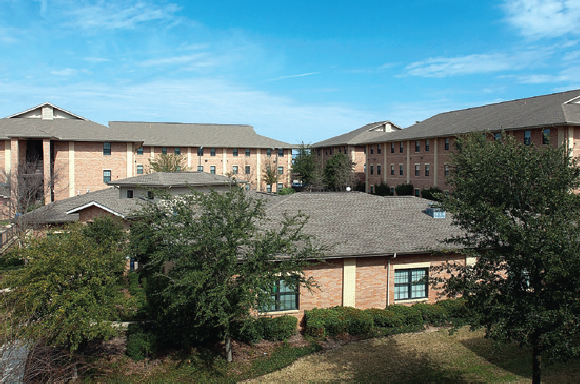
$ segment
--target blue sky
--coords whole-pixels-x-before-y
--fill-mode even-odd
[[[580,88],[580,0],[515,0],[481,1],[451,0],[366,1],[324,0],[168,1],[0,0],[0,116],[5,117],[46,101],[102,124],[115,120],[233,123],[252,124],[258,133],[291,143],[314,142],[353,130],[373,121],[390,120],[404,128],[440,112],[477,106],[494,102]]]

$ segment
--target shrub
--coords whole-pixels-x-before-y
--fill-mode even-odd
[[[373,323],[375,327],[388,328],[392,328],[399,327],[403,326],[403,320],[402,316],[396,314],[392,311],[384,309],[374,308],[366,310],[373,318]]]
[[[442,191],[440,188],[436,187],[432,187],[430,188],[421,190],[421,196],[426,199],[437,201],[439,201],[440,200],[436,198],[435,199],[434,194],[443,192]]]
[[[292,194],[296,192],[293,188],[282,188],[276,192],[280,195],[285,195]]]
[[[397,196],[412,196],[414,193],[414,188],[412,184],[402,184],[395,187],[395,191]]]
[[[458,298],[456,299],[447,299],[438,301],[437,304],[439,306],[443,309],[446,314],[448,320],[452,321],[454,324],[459,325],[464,324],[468,322],[468,311],[466,305],[466,300],[463,298]]]
[[[447,313],[445,309],[437,304],[433,305],[428,304],[424,303],[417,303],[411,307],[419,312],[422,316],[424,323],[436,325],[441,325],[445,323],[447,319]]]
[[[392,305],[387,307],[387,311],[388,310],[392,311],[395,315],[399,315],[402,319],[404,325],[414,326],[415,325],[419,326],[423,324],[423,318],[420,312],[415,308],[402,305]]]
[[[264,339],[262,331],[261,326],[257,321],[252,319],[249,319],[245,321],[238,321],[233,323],[232,328],[232,337],[237,340],[244,342],[252,342]]]
[[[371,332],[373,325],[373,316],[369,313],[362,310],[350,307],[336,307],[327,309],[315,309],[305,312],[306,322],[306,334],[313,337],[335,336],[347,332],[353,335],[363,335]]]
[[[287,339],[295,334],[297,325],[297,317],[288,315],[272,318],[263,317],[256,320],[256,329],[258,329],[263,339],[274,341]]]
[[[375,195],[384,196],[390,196],[391,194],[390,188],[384,181],[379,185],[375,185],[374,190],[375,191],[374,193]]]
[[[145,331],[144,329],[137,325],[130,325],[128,330],[127,347],[126,352],[128,356],[135,360],[142,360],[155,354],[156,350],[156,343],[155,336],[153,333]]]
[[[336,307],[332,309],[337,312],[341,318],[346,319],[348,323],[347,328],[347,332],[352,335],[363,335],[368,334],[372,330],[373,324],[373,319],[372,315],[362,310],[351,307]]]
[[[13,254],[9,253],[7,256],[0,258],[0,270],[10,270],[17,269],[25,265],[25,261],[23,258],[19,258],[17,254]]]

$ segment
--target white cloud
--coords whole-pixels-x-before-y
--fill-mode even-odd
[[[96,57],[86,57],[85,60],[94,63],[105,62],[109,62],[110,60],[111,59]]]
[[[307,73],[292,75],[282,76],[267,80],[268,81],[275,81],[292,78],[309,76],[314,75],[320,74],[320,72],[309,72],[311,73]]]
[[[479,54],[474,54],[457,57],[437,57],[411,63],[406,67],[407,75],[429,77],[444,77],[462,75],[490,73],[536,67],[542,65],[553,53],[551,48],[544,49],[505,53]]]
[[[576,35],[580,33],[578,26],[580,23],[580,1],[576,0],[505,0],[504,5],[504,9],[507,15],[507,20],[518,29],[522,35],[532,38],[555,37],[563,36],[569,34]]]
[[[69,76],[73,76],[77,74],[78,72],[77,70],[69,68],[65,68],[67,69],[57,70],[50,71],[52,75],[68,77]]]
[[[158,20],[172,21],[176,19],[176,13],[181,9],[175,4],[168,4],[160,6],[152,2],[147,2],[127,3],[124,1],[116,1],[114,2],[98,2],[94,4],[83,2],[79,6],[78,3],[71,3],[71,9],[66,13],[71,19],[68,25],[85,30],[102,29],[116,30],[114,29],[132,29],[136,28],[138,24]]]
[[[185,55],[152,59],[146,60],[140,63],[143,67],[151,67],[167,65],[181,65],[188,64],[188,69],[197,69],[201,68],[212,67],[218,63],[213,59],[206,53],[196,53],[198,54]]]

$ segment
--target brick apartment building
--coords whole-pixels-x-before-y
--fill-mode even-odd
[[[160,123],[138,122],[110,122],[107,127],[55,106],[50,103],[44,103],[28,110],[0,119],[0,140],[4,141],[4,145],[0,145],[0,170],[4,175],[0,181],[14,194],[16,185],[39,183],[45,203],[106,188],[106,182],[133,176],[147,172],[148,160],[161,153],[172,153],[184,155],[189,168],[219,175],[238,174],[238,178],[247,180],[251,188],[265,191],[290,185],[291,145],[280,141],[256,134],[252,126],[246,125]],[[277,185],[267,186],[263,179],[263,169],[267,163],[271,163],[278,175]],[[8,199],[2,199],[3,214],[8,217],[14,214]]]
[[[580,89],[564,92],[497,103],[475,108],[447,112],[438,114],[405,129],[398,129],[390,122],[392,129],[381,132],[381,124],[389,122],[373,123],[348,133],[319,142],[312,145],[325,162],[334,153],[340,152],[346,149],[357,164],[355,171],[360,179],[364,173],[365,190],[371,193],[375,191],[376,186],[385,183],[394,191],[394,187],[403,184],[413,184],[415,196],[419,196],[422,189],[433,187],[446,188],[445,180],[450,171],[451,163],[449,154],[453,151],[455,136],[476,131],[491,131],[490,139],[499,136],[502,130],[528,145],[565,145],[570,149],[574,157],[580,156]]]

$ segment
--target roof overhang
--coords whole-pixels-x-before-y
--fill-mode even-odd
[[[113,210],[112,209],[105,206],[94,201],[92,201],[84,205],[70,210],[64,213],[68,214],[66,215],[77,213],[85,209],[92,207],[96,207],[101,209],[112,214],[120,217],[124,219],[126,218],[126,216]]]

